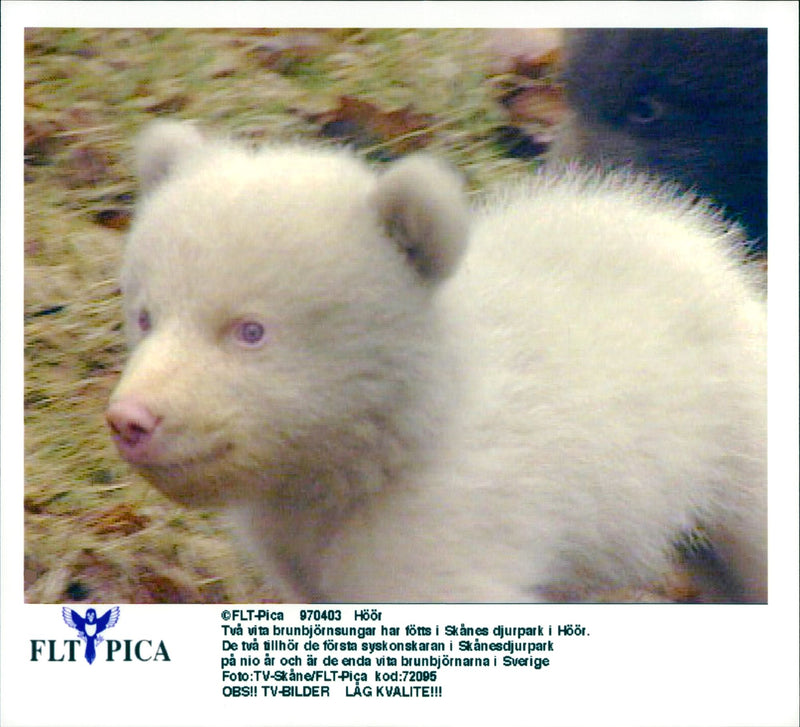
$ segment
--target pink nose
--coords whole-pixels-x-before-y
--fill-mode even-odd
[[[106,419],[113,433],[114,441],[123,457],[132,462],[145,462],[153,455],[153,435],[160,421],[145,405],[135,400],[127,399],[122,399],[111,404],[106,413]]]

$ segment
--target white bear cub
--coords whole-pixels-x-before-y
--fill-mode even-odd
[[[145,132],[138,151],[144,193],[127,246],[121,281],[132,355],[108,407],[107,418],[121,455],[169,497],[183,503],[221,508],[233,516],[263,562],[265,577],[295,600],[339,602],[513,602],[579,598],[602,589],[642,587],[669,572],[677,544],[696,532],[712,544],[733,600],[767,600],[765,301],[759,287],[739,258],[740,236],[703,207],[640,178],[568,171],[524,180],[469,209],[458,176],[429,157],[409,157],[379,174],[346,151],[277,145],[254,153],[230,143],[205,141],[192,126],[162,121]]]

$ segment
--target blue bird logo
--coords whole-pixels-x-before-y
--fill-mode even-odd
[[[96,610],[92,608],[87,609],[85,617],[83,617],[74,610],[67,607],[62,607],[62,615],[65,623],[72,628],[76,629],[80,638],[86,642],[85,657],[88,663],[92,664],[96,657],[96,647],[105,640],[100,635],[103,631],[116,625],[119,619],[120,607],[114,607],[105,612],[102,616],[98,618]]]

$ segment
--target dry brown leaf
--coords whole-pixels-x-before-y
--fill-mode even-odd
[[[156,114],[167,114],[176,113],[184,109],[190,103],[190,97],[186,94],[180,93],[176,93],[162,100],[150,104],[145,107],[146,111]]]
[[[130,535],[143,529],[150,523],[149,518],[143,515],[137,514],[130,504],[122,503],[106,510],[94,513],[86,526],[96,533],[101,535],[114,534]]]
[[[104,227],[116,230],[126,230],[130,225],[132,216],[132,212],[130,208],[110,208],[99,211],[93,215],[94,222]]]
[[[539,79],[553,72],[557,67],[560,62],[561,56],[561,48],[554,48],[537,56],[525,55],[516,56],[513,60],[513,72],[518,75],[524,76],[533,79]]]
[[[311,116],[311,119],[320,125],[320,135],[329,138],[343,139],[359,147],[388,142],[395,153],[402,154],[425,147],[430,142],[430,134],[424,130],[435,121],[435,117],[413,111],[411,106],[391,111],[384,111],[374,104],[352,96],[343,95],[339,99],[339,106],[331,111]]]
[[[567,107],[562,86],[555,85],[531,84],[517,87],[504,95],[501,99],[501,103],[508,111],[511,120],[516,123],[538,122],[550,126],[562,123],[567,112]]]

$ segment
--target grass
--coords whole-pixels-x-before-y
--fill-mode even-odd
[[[184,510],[170,503],[128,469],[114,452],[102,415],[124,360],[120,302],[115,275],[136,190],[130,155],[131,140],[145,123],[159,115],[194,119],[212,132],[254,139],[318,138],[320,115],[337,108],[343,95],[370,103],[378,115],[406,108],[428,120],[424,129],[410,128],[393,137],[371,136],[364,153],[379,160],[423,138],[428,148],[462,168],[474,189],[529,167],[530,162],[506,158],[493,138],[496,128],[508,122],[498,97],[510,79],[490,70],[481,31],[439,30],[340,30],[326,31],[29,29],[26,33],[25,119],[26,123],[25,234],[25,595],[28,602],[260,602],[275,597],[234,549],[224,525],[209,514]]]

